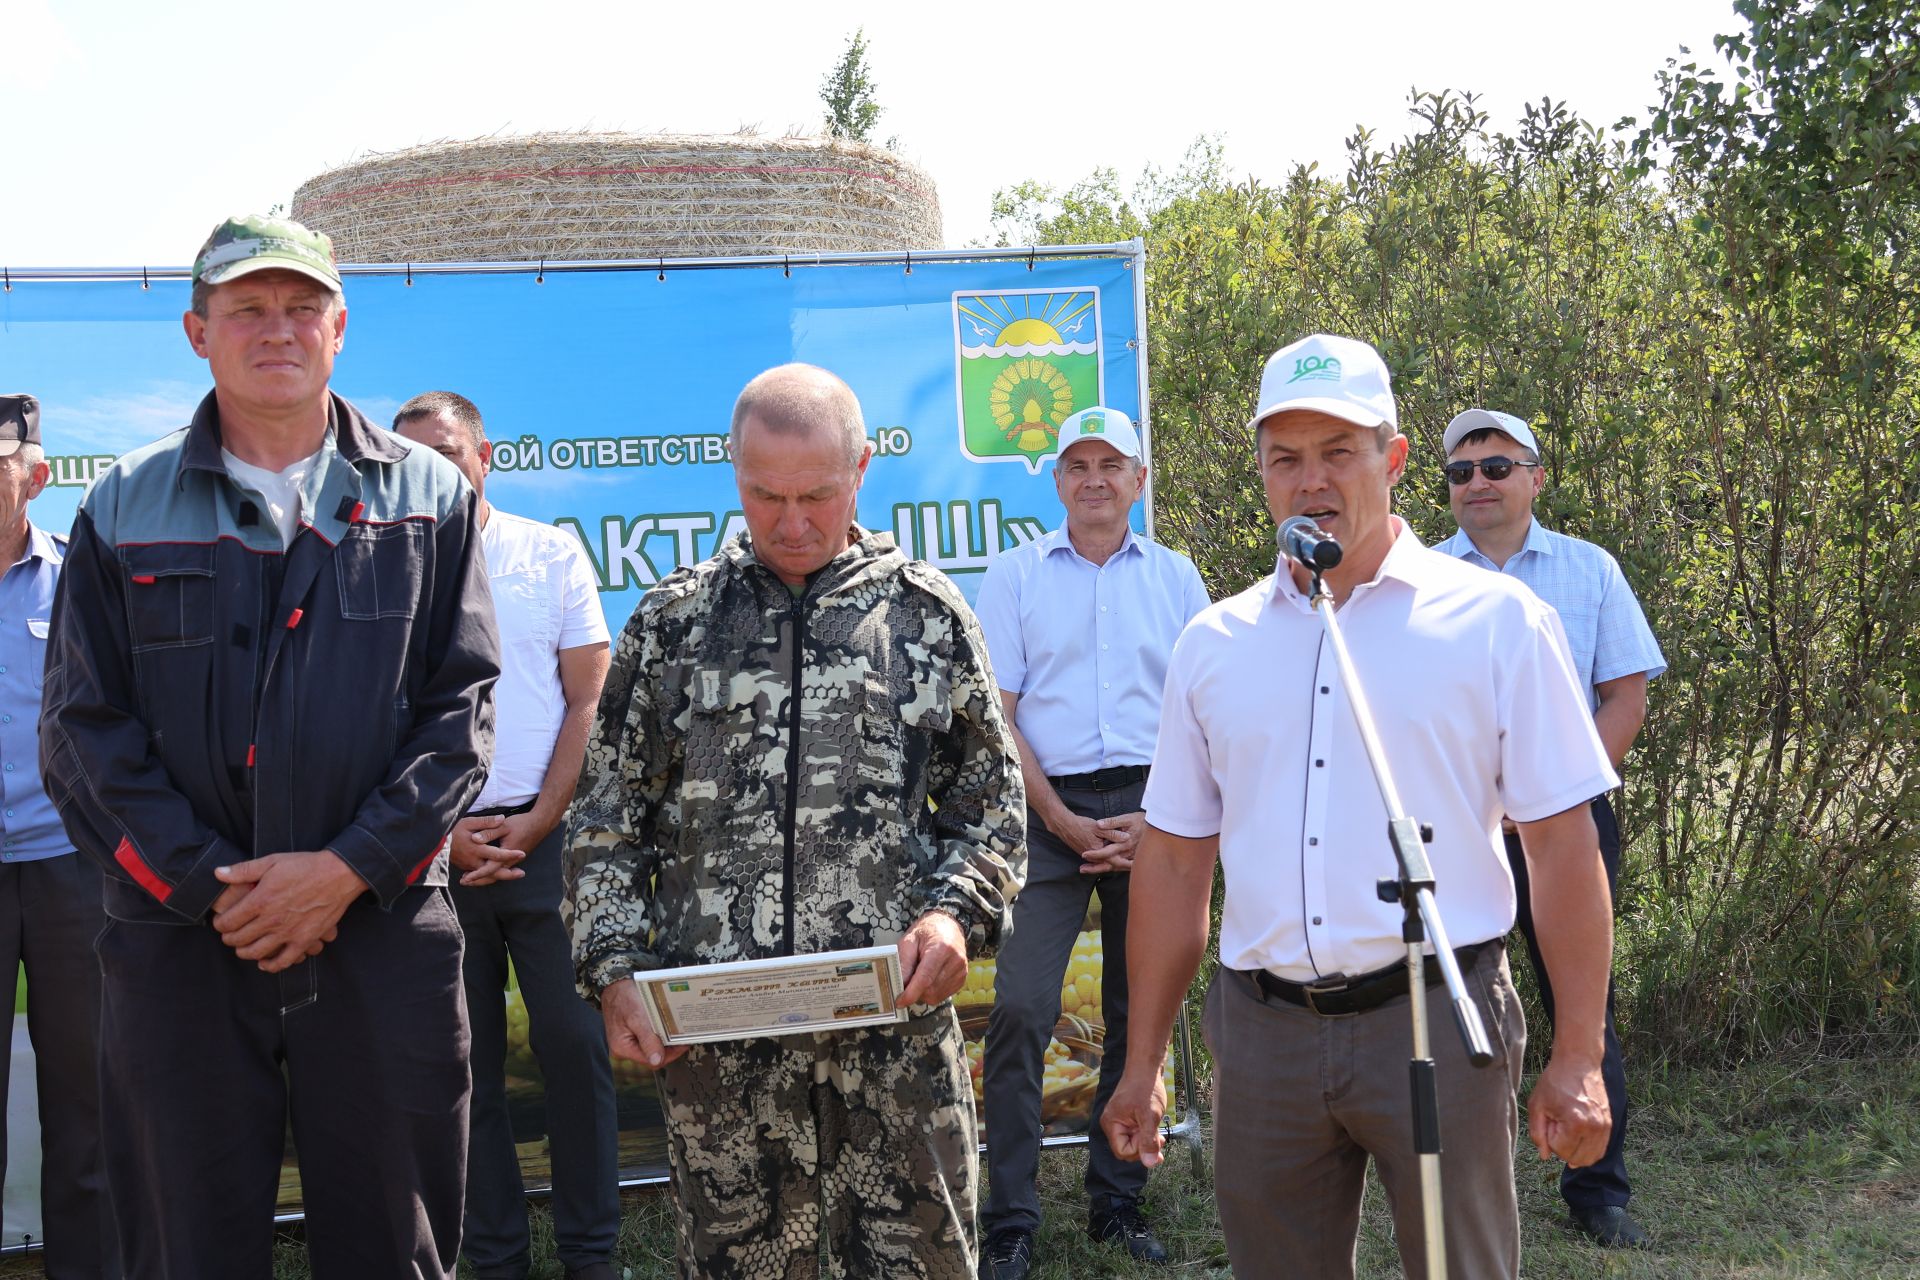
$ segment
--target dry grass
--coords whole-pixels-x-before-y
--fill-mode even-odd
[[[297,189],[291,216],[332,236],[340,261],[361,263],[642,258],[920,249],[938,247],[943,233],[935,184],[924,172],[882,148],[838,140],[755,135],[700,136],[578,132],[442,142],[369,157],[315,177]]]

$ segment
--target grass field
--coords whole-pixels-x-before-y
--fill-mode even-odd
[[[1557,1172],[1524,1153],[1518,1163],[1523,1231],[1523,1274],[1531,1280],[1891,1280],[1920,1277],[1920,1057],[1843,1058],[1801,1055],[1777,1058],[1733,1070],[1643,1067],[1632,1078],[1637,1100],[1628,1153],[1636,1190],[1635,1210],[1656,1237],[1656,1249],[1638,1255],[1593,1249],[1568,1229],[1557,1193]],[[1213,1212],[1210,1185],[1180,1150],[1149,1185],[1149,1211],[1176,1260],[1171,1271],[1133,1267],[1085,1238],[1079,1150],[1044,1153],[1041,1186],[1047,1215],[1035,1280],[1085,1280],[1090,1277],[1231,1276]],[[628,1195],[620,1258],[630,1280],[665,1280],[673,1275],[670,1209],[663,1192],[647,1191]],[[1359,1254],[1362,1280],[1386,1280],[1399,1275],[1383,1198],[1370,1188]],[[559,1280],[544,1207],[535,1206],[536,1280]],[[297,1233],[287,1234],[276,1262],[275,1280],[303,1280],[308,1274]],[[0,1266],[0,1276],[37,1276],[38,1266],[26,1258]]]
[[[1656,1249],[1641,1255],[1594,1250],[1566,1227],[1555,1171],[1525,1152],[1518,1163],[1523,1225],[1523,1274],[1533,1280],[1780,1280],[1825,1277],[1865,1280],[1920,1277],[1920,1058],[1838,1058],[1807,1055],[1780,1058],[1729,1071],[1641,1068],[1631,1077],[1638,1101],[1628,1152],[1636,1189],[1635,1210],[1657,1238]],[[1069,1149],[1043,1155],[1042,1188],[1047,1215],[1035,1280],[1165,1276],[1169,1271],[1133,1267],[1084,1237],[1085,1200],[1079,1184],[1082,1153]],[[1172,1275],[1231,1277],[1206,1181],[1180,1151],[1150,1184],[1149,1210],[1175,1257]],[[631,1280],[672,1277],[672,1236],[667,1202],[659,1191],[629,1195],[621,1260]],[[1380,1280],[1399,1275],[1383,1199],[1371,1188],[1359,1252],[1361,1278]],[[551,1258],[544,1211],[536,1208],[536,1280],[559,1280],[560,1268]],[[297,1239],[288,1238],[275,1273],[277,1280],[297,1280],[307,1274]]]

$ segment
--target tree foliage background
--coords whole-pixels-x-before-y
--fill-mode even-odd
[[[1339,177],[1302,165],[1277,183],[1229,180],[1218,143],[1202,140],[1173,172],[1150,171],[1129,191],[1107,170],[1062,191],[1028,181],[999,194],[995,218],[1002,244],[1146,241],[1157,531],[1194,556],[1216,597],[1272,571],[1273,545],[1244,426],[1265,356],[1307,331],[1343,332],[1375,343],[1391,367],[1414,459],[1397,506],[1429,543],[1453,531],[1439,469],[1443,423],[1469,404],[1514,411],[1534,423],[1549,472],[1542,521],[1615,551],[1669,659],[1626,779],[1618,974],[1624,1026],[1640,1052],[1732,1056],[1790,1039],[1913,1044],[1920,1020],[1920,343],[1914,238],[1920,231],[1920,41],[1912,8],[1885,0],[1737,0],[1747,30],[1717,39],[1721,69],[1675,60],[1654,79],[1658,102],[1645,124],[1604,131],[1550,100],[1528,108],[1513,132],[1495,131],[1469,95],[1415,94],[1412,133],[1391,145],[1357,131]]]
[[[826,111],[825,123],[830,137],[860,142],[871,141],[871,133],[884,111],[877,101],[877,89],[867,59],[868,43],[860,27],[849,38],[840,58],[822,80],[818,94]]]

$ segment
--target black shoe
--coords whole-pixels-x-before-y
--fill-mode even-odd
[[[988,1239],[980,1261],[978,1272],[979,1280],[1025,1280],[1032,1265],[1034,1253],[1034,1233],[1026,1228],[1016,1227],[1005,1227],[993,1231]]]
[[[1651,1247],[1652,1241],[1646,1232],[1623,1206],[1596,1206],[1570,1209],[1573,1224],[1578,1231],[1598,1245],[1608,1248],[1646,1249]]]
[[[1169,1260],[1167,1251],[1153,1233],[1136,1202],[1125,1201],[1113,1204],[1108,1210],[1090,1213],[1088,1233],[1096,1241],[1121,1243],[1133,1260],[1154,1265],[1166,1265]]]
[[[609,1261],[597,1261],[574,1267],[567,1267],[564,1271],[565,1280],[620,1280],[620,1274]]]

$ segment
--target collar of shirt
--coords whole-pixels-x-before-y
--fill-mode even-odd
[[[24,554],[16,564],[27,563],[38,558],[57,568],[63,563],[64,554],[55,536],[29,521],[29,536]]]
[[[1067,525],[1063,524],[1044,535],[1041,540],[1044,555],[1051,555],[1063,551],[1090,564],[1073,545]],[[1120,546],[1114,554],[1115,558],[1129,553],[1144,555],[1144,551],[1139,545],[1130,526],[1124,532]]]
[[[1416,587],[1419,583],[1418,555],[1426,549],[1404,520],[1397,516],[1389,516],[1396,536],[1373,579],[1354,588],[1354,595],[1370,590],[1389,578]],[[1292,562],[1283,554],[1278,557],[1268,593],[1269,606],[1286,603],[1300,612],[1311,612],[1312,606],[1306,594],[1300,591],[1290,571]]]
[[[1464,529],[1456,529],[1455,533],[1437,545],[1434,549],[1497,572],[1502,571],[1485,555],[1481,552]],[[1521,547],[1509,561],[1509,565],[1530,552],[1550,556],[1556,554],[1553,536],[1535,517],[1530,517],[1528,532]]]

